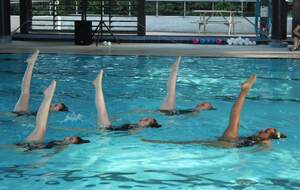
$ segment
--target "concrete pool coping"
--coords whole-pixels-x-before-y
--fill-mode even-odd
[[[269,45],[243,46],[215,45],[204,45],[182,44],[161,44],[155,43],[151,44],[147,43],[122,43],[120,44],[114,43],[109,47],[99,44],[98,48],[95,44],[87,46],[82,46],[76,45],[72,42],[57,42],[15,41],[11,41],[13,42],[0,44],[0,53],[32,53],[35,49],[39,49],[43,53],[51,53],[74,54],[103,55],[136,55],[159,56],[190,56],[213,57],[229,57],[264,58],[285,58],[300,59],[300,51],[295,51],[293,52],[289,51],[287,47],[273,47]]]

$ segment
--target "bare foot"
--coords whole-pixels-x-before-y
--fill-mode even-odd
[[[93,83],[95,87],[99,86],[99,83],[101,86],[103,75],[103,69],[101,69],[95,80],[94,79]],[[101,80],[101,84],[100,82]]]
[[[252,85],[255,83],[256,79],[256,75],[254,75],[250,76],[247,80],[246,82],[245,80],[244,84],[243,82],[241,86],[242,91],[247,92],[251,89]]]
[[[53,96],[56,86],[56,82],[54,79],[49,86],[44,90],[44,95],[47,96],[51,96],[49,95]]]
[[[40,51],[38,49],[35,51],[36,52],[32,54],[31,57],[26,60],[27,63],[30,64],[34,64],[36,61]]]

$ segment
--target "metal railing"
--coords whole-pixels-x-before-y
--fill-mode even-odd
[[[37,2],[32,4],[32,32],[37,31],[74,32],[74,21],[83,19],[81,18],[84,13],[87,21],[92,21],[93,30],[96,28],[100,21],[101,15],[103,16],[103,20],[112,32],[116,33],[120,33],[133,34],[137,33],[138,24],[137,21],[137,0],[120,0],[116,1],[106,0],[89,0],[84,11],[80,0],[66,1],[60,0],[50,0],[42,2]]]

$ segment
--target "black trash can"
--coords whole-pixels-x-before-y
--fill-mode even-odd
[[[78,45],[88,45],[92,44],[92,21],[75,21],[75,44]]]

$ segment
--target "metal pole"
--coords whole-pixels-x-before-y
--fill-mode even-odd
[[[156,16],[158,16],[158,10],[159,8],[158,1],[156,1]]]
[[[3,41],[10,41],[11,37],[10,38],[11,33],[10,16],[10,0],[1,0],[0,3],[0,42]]]
[[[146,32],[145,27],[146,29],[146,25],[145,8],[145,0],[137,0],[137,34],[140,36],[145,36]]]
[[[75,1],[75,14],[78,15],[78,1]]]
[[[287,33],[287,4],[285,0],[272,0],[272,39],[275,40],[282,40],[286,39]]]
[[[186,14],[186,1],[182,2],[184,3],[184,15],[183,15],[185,18]]]
[[[105,2],[103,1],[101,1],[101,12],[102,10],[101,14],[104,15],[105,14],[105,10],[104,5],[105,7]]]
[[[20,0],[20,32],[23,34],[27,34],[32,27],[32,0]]]
[[[128,4],[128,9],[129,11],[128,16],[129,16],[133,15],[131,13],[132,9],[131,5],[131,1],[129,1]]]
[[[82,21],[86,21],[87,16],[87,12],[86,14],[87,10],[87,1],[85,0],[81,0],[81,19]]]
[[[110,31],[111,30],[112,22],[112,16],[111,11],[112,5],[111,1],[109,1],[108,8],[108,12],[109,26]]]
[[[256,40],[260,40],[261,39],[260,32],[260,25],[259,27],[260,19],[260,14],[261,2],[260,0],[256,0],[255,9],[256,10],[255,13],[255,28],[256,36]]]
[[[243,15],[244,5],[243,0],[241,3],[241,14],[243,17],[244,13]]]

